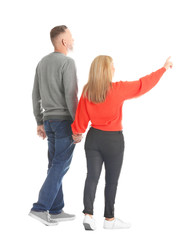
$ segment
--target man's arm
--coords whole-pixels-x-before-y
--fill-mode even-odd
[[[34,115],[37,122],[37,125],[43,125],[43,116],[41,104],[41,100],[39,88],[38,75],[38,70],[37,72],[38,67],[37,66],[34,80],[34,84],[32,94],[33,110]]]
[[[36,68],[35,78],[34,79],[34,84],[32,93],[33,111],[37,124],[37,135],[45,139],[46,135],[44,130],[43,121],[43,116],[41,104],[41,100],[39,88],[38,77],[38,73]]]
[[[65,96],[67,106],[73,120],[74,120],[77,107],[78,103],[77,93],[78,93],[77,77],[76,73],[76,69],[75,64],[73,59],[69,59],[63,68],[63,80]]]

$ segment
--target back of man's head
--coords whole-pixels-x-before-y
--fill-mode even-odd
[[[53,28],[50,32],[50,36],[52,44],[55,46],[56,44],[56,40],[60,34],[65,33],[67,28],[65,25],[59,25],[61,26],[57,26]]]

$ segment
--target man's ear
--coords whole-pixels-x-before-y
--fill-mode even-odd
[[[66,39],[62,39],[62,44],[65,46],[67,46],[67,44],[65,40]]]

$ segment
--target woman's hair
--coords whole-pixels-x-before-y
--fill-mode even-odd
[[[111,65],[113,60],[110,56],[100,55],[94,59],[91,65],[89,74],[88,83],[84,86],[83,91],[83,96],[87,98],[91,102],[96,103],[100,103],[105,101],[108,91],[111,86],[112,78],[112,72]]]

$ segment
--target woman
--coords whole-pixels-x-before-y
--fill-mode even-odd
[[[81,142],[82,134],[86,131],[89,121],[91,121],[91,127],[87,135],[85,143],[85,149],[87,161],[87,175],[84,192],[84,208],[83,212],[85,215],[83,223],[86,230],[95,230],[96,228],[93,216],[93,205],[95,197],[96,189],[103,163],[104,163],[106,176],[105,197],[104,228],[108,229],[121,228],[129,228],[130,225],[114,217],[114,205],[118,181],[123,161],[124,145],[124,140],[122,130],[122,107],[125,100],[140,96],[147,92],[155,86],[163,74],[168,68],[172,68],[172,64],[169,57],[162,68],[136,81],[126,82],[118,82],[112,83],[112,78],[115,71],[112,58],[108,56],[99,56],[94,59],[91,65],[88,82],[84,87],[82,95],[80,99],[76,113],[75,120],[72,125],[73,138],[76,143]]]

